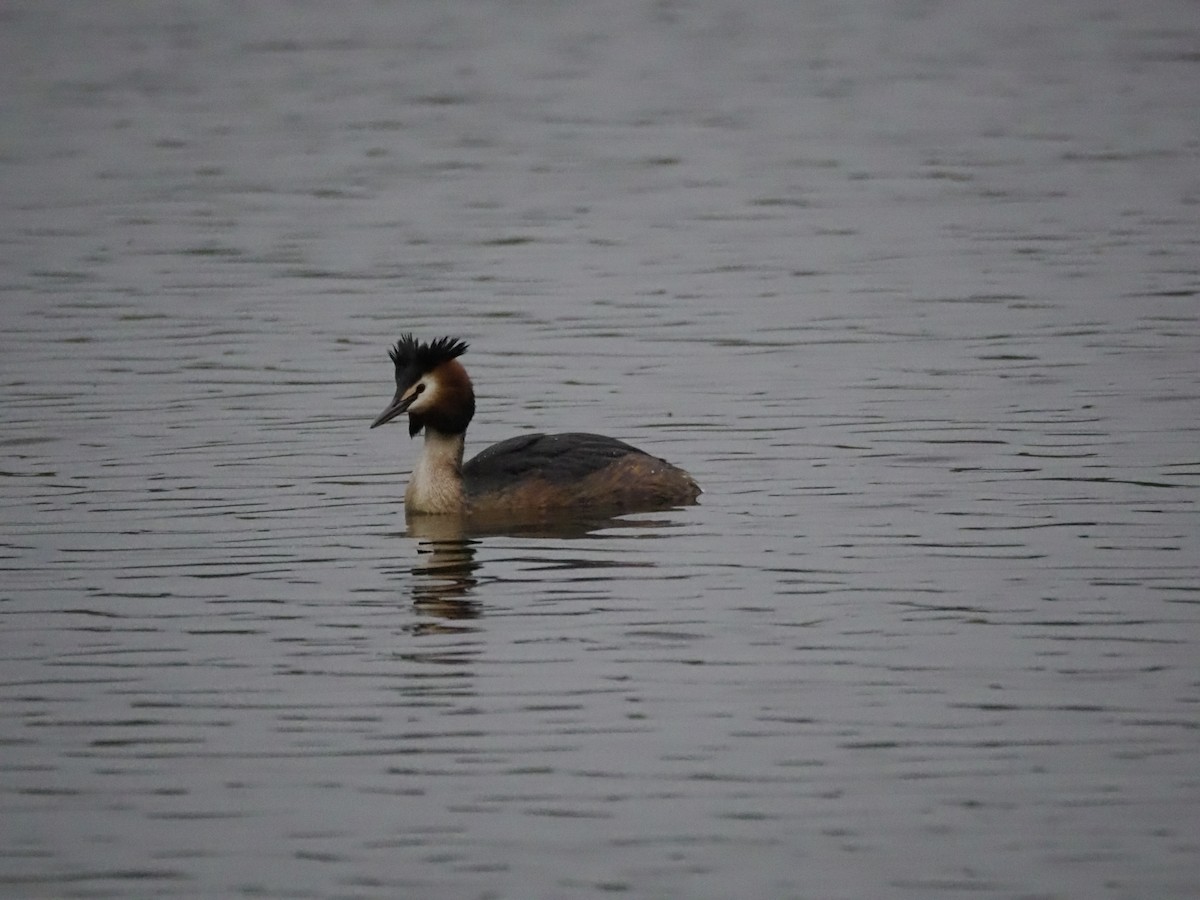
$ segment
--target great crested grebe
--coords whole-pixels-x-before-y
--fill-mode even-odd
[[[447,336],[424,344],[405,333],[389,352],[395,367],[396,393],[391,403],[371,424],[372,429],[408,412],[410,438],[425,430],[424,448],[407,487],[405,503],[408,514],[499,514],[561,511],[608,512],[661,509],[694,502],[702,491],[686,471],[612,438],[587,433],[533,434],[515,437],[495,444],[463,464],[465,433],[476,408],[471,379],[457,358],[467,350],[467,343]]]

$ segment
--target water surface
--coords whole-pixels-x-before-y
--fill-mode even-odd
[[[501,1],[476,4],[7,4],[3,16],[0,485],[0,893],[15,897],[293,897],[1192,898],[1199,847],[1200,249],[1198,22],[1192,3],[1090,4],[597,3],[561,6]],[[698,507],[564,527],[467,534],[405,523],[400,500],[417,447],[401,427],[367,430],[392,393],[386,346],[405,331],[464,337],[480,403],[468,451],[526,430],[594,430],[628,440],[689,469],[706,489]]]

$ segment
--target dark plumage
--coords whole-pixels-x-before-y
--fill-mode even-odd
[[[483,489],[521,477],[536,476],[553,483],[570,482],[584,477],[626,455],[643,452],[632,446],[613,438],[587,433],[563,433],[551,435],[537,433],[515,437],[496,443],[478,454],[463,466],[463,474],[470,487],[473,483]]]
[[[418,374],[429,371],[440,364],[460,356],[470,347],[465,341],[448,337],[436,339],[426,344],[418,343],[410,332],[401,336],[394,347],[389,350],[389,355],[395,365],[398,383],[401,376],[415,370]]]

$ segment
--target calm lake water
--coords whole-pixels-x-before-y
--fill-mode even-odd
[[[1200,873],[1200,14],[1195,3],[668,2],[313,3],[6,3],[0,13],[0,315],[0,895],[7,897],[532,898],[1196,898]],[[402,331],[464,337],[480,400],[467,451],[526,430],[592,430],[626,439],[691,470],[706,490],[698,507],[531,531],[468,535],[404,522],[402,492],[419,447],[400,426],[367,430],[393,392],[386,349]]]

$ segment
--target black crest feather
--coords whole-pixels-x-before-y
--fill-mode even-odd
[[[442,337],[426,343],[418,342],[411,333],[406,333],[399,339],[394,347],[389,350],[389,355],[396,367],[397,374],[412,372],[423,374],[443,363],[461,356],[470,346],[464,341],[449,337]]]

